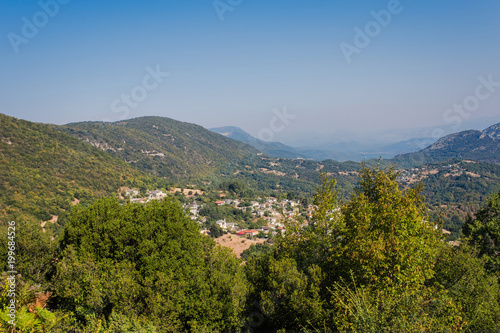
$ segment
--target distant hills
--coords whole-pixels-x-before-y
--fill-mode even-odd
[[[233,126],[227,126],[209,129],[212,131],[232,139],[248,144],[262,152],[274,157],[285,158],[295,158],[312,159],[318,161],[322,161],[328,159],[339,161],[361,161],[380,157],[385,158],[391,158],[399,154],[417,151],[435,142],[433,138],[417,138],[403,141],[391,144],[363,144],[355,142],[337,142],[305,147],[293,147],[277,142],[269,142],[260,140],[254,137],[240,128]]]
[[[264,153],[274,157],[285,158],[290,158],[294,159],[301,158],[310,158],[310,157],[300,153],[294,148],[278,142],[268,142],[260,140],[254,137],[240,128],[232,126],[228,126],[224,127],[221,127],[209,129],[214,132],[249,145]]]
[[[433,144],[417,152],[396,156],[394,161],[406,164],[411,164],[415,165],[445,160],[453,158],[477,161],[489,163],[500,164],[500,123],[491,126],[482,131],[472,130],[462,131],[458,133],[448,135],[440,139]]]

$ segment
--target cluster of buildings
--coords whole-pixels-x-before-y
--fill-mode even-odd
[[[139,197],[140,195],[140,191],[136,189],[127,189],[124,194],[130,198],[130,202],[134,203],[137,202],[142,203],[146,203],[152,200],[160,200],[167,196],[168,195],[161,190],[159,190],[151,191],[147,192],[145,197]]]
[[[299,214],[299,209],[300,203],[295,200],[284,199],[280,201],[273,197],[263,199],[259,198],[248,202],[237,199],[232,199],[226,198],[226,194],[220,193],[218,196],[218,200],[214,202],[217,206],[228,205],[244,212],[249,212],[256,219],[264,219],[266,225],[258,229],[242,230],[237,223],[228,222],[224,219],[215,222],[224,230],[230,232],[234,232],[240,236],[255,236],[261,232],[266,233],[284,231],[283,219],[292,218]],[[131,202],[135,202],[146,203],[152,200],[160,200],[169,195],[161,190],[151,191],[147,192],[146,196],[140,197],[140,191],[136,189],[125,189],[125,196],[129,197]],[[196,221],[201,224],[206,222],[207,218],[199,214],[203,204],[193,201],[193,202],[184,204],[184,208],[190,215],[191,219]],[[309,218],[312,214],[312,206],[303,207],[307,209],[306,213]],[[244,201],[246,204],[242,205]]]
[[[285,199],[280,201],[273,197],[263,199],[259,198],[249,202],[245,205],[241,206],[242,201],[237,199],[228,199],[218,200],[213,203],[219,206],[229,205],[234,208],[246,212],[250,212],[255,219],[261,219],[265,220],[265,225],[257,229],[242,230],[238,224],[234,223],[230,223],[224,220],[215,221],[223,230],[230,232],[234,232],[239,236],[255,236],[262,232],[266,234],[269,233],[284,232],[284,228],[283,219],[292,218],[299,214],[299,208],[300,204],[298,201]],[[197,219],[197,210],[201,206],[197,204],[189,204],[185,207],[190,210],[193,219]],[[307,217],[312,216],[312,205],[307,208]]]

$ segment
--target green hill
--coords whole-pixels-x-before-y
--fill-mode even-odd
[[[0,219],[13,218],[19,214],[45,221],[50,220],[53,215],[58,216],[60,225],[64,223],[67,212],[72,205],[80,201],[84,203],[101,196],[114,196],[121,186],[131,186],[142,189],[167,186],[164,181],[137,170],[123,161],[95,147],[58,130],[58,126],[30,122],[0,114]]]
[[[198,125],[186,123],[163,117],[142,117],[113,123],[93,122],[72,123],[60,128],[65,132],[91,144],[127,162],[132,166],[156,176],[172,179],[190,179],[211,174],[216,170],[225,166],[255,157],[258,151],[247,145],[212,132]]]

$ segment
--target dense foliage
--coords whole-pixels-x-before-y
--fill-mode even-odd
[[[463,229],[464,235],[469,243],[477,247],[480,255],[486,258],[486,265],[489,270],[496,273],[500,278],[500,192],[491,197],[484,206],[475,214],[475,218],[469,217],[466,222]]]
[[[291,330],[301,329],[315,331],[456,331],[464,329],[479,330],[496,328],[498,320],[499,287],[496,277],[489,275],[473,252],[463,249],[455,250],[440,240],[441,234],[438,222],[430,220],[419,188],[400,190],[396,181],[397,174],[391,169],[385,171],[377,168],[362,168],[361,182],[353,197],[345,204],[339,203],[335,190],[336,183],[325,178],[315,200],[317,207],[312,224],[305,229],[293,221],[282,238],[278,238],[275,251],[248,261],[247,274],[251,289],[249,307],[253,310],[247,325],[260,329],[275,331],[282,329]]]
[[[181,206],[170,200],[165,200],[161,203],[155,202],[145,205],[135,204],[119,205],[118,200],[98,200],[91,207],[74,209],[69,224],[65,229],[60,248],[61,253],[54,282],[55,302],[57,306],[71,311],[80,320],[88,321],[93,315],[108,320],[113,313],[123,315],[129,318],[146,318],[162,332],[208,330],[225,331],[239,327],[243,302],[245,298],[246,286],[239,263],[229,250],[218,247],[208,238],[200,234],[198,224],[185,217]]]
[[[272,251],[273,247],[270,243],[266,242],[265,243],[261,243],[253,244],[240,255],[243,260],[247,260],[259,257],[268,253]]]

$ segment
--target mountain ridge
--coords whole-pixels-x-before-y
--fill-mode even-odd
[[[163,117],[140,117],[111,123],[93,122],[70,123],[61,127],[63,131],[82,140],[87,141],[141,169],[146,170],[157,177],[181,178],[196,174],[205,175],[211,172],[218,166],[247,158],[255,157],[258,151],[245,144],[214,133],[198,125],[186,123]]]
[[[355,161],[359,162],[367,159],[380,158],[391,158],[403,152],[412,152],[422,148],[422,145],[432,144],[435,140],[431,138],[416,138],[388,144],[364,144],[353,141],[338,142],[334,142],[313,146],[294,147],[278,142],[268,142],[257,139],[247,132],[240,128],[235,126],[225,126],[223,127],[211,128],[210,130],[235,140],[248,144],[261,151],[271,156],[279,158],[287,158],[310,159],[320,161],[330,159],[340,161]]]
[[[212,128],[209,130],[232,139],[248,144],[262,152],[271,156],[282,158],[310,158],[305,155],[299,152],[297,152],[296,148],[289,146],[279,142],[269,142],[258,139],[254,137],[242,129],[238,127],[234,126],[226,126],[222,127]]]
[[[476,130],[468,130],[446,135],[429,146],[417,152],[413,153],[399,155],[394,158],[395,161],[414,163],[418,163],[418,161],[431,162],[445,160],[451,158],[457,158],[489,163],[500,164],[500,123],[490,126],[482,131]]]

